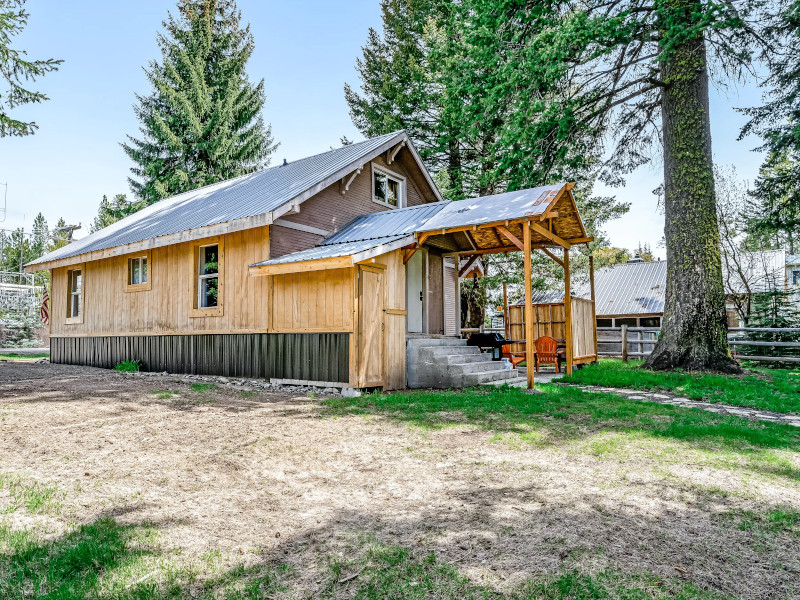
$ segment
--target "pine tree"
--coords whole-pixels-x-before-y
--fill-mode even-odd
[[[28,89],[25,82],[33,81],[49,72],[56,71],[63,61],[54,59],[40,60],[27,60],[25,51],[10,48],[11,38],[19,34],[27,24],[29,15],[23,8],[27,0],[0,0],[0,77],[5,80],[8,89],[0,94],[0,137],[32,135],[38,127],[35,122],[21,121],[10,116],[9,111],[24,104],[39,103],[49,99],[45,94]]]
[[[255,47],[249,25],[241,26],[241,14],[234,0],[179,0],[177,17],[170,14],[164,23],[165,31],[157,36],[162,61],[152,61],[145,70],[153,90],[148,96],[137,95],[136,115],[141,122],[141,138],[130,137],[123,147],[135,164],[129,182],[137,198],[149,204],[166,197],[264,168],[275,148],[270,126],[266,125],[261,114],[265,100],[263,79],[254,86],[248,79],[245,66]]]
[[[143,201],[137,202],[128,201],[126,194],[116,194],[110,202],[105,194],[103,197],[98,208],[98,213],[93,222],[90,228],[90,232],[92,233],[110,225],[123,218],[140,210],[144,205]]]

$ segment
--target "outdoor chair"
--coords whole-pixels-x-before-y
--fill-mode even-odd
[[[526,360],[525,353],[512,353],[510,349],[510,344],[504,344],[502,347],[502,358],[508,358],[511,363],[513,368],[517,368],[518,365]]]
[[[542,336],[535,340],[535,369],[538,374],[540,364],[554,364],[558,373],[560,373],[561,356],[558,353],[556,339],[548,336]]]

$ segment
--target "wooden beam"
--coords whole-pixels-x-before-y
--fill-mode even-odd
[[[461,256],[480,255],[502,253],[514,252],[520,250],[515,246],[506,246],[504,247],[488,248],[484,249],[474,250],[468,250],[456,252]]]
[[[478,256],[477,254],[473,254],[467,261],[467,262],[464,266],[464,267],[459,270],[459,277],[462,277],[468,270],[471,265],[477,260]]]
[[[563,268],[565,263],[554,254],[546,248],[542,247],[543,248],[540,248],[546,255],[552,259]]]
[[[592,311],[592,319],[595,361],[598,357],[596,313],[595,296],[594,264],[593,255],[589,255],[589,267],[590,289],[590,295]]]
[[[521,250],[523,250],[523,243],[515,236],[505,227],[501,225],[497,225],[496,230],[498,231],[516,246]]]
[[[525,282],[525,289],[524,291],[525,303],[524,313],[525,317],[525,337],[526,359],[527,389],[534,389],[534,366],[535,362],[534,347],[533,313],[532,294],[531,236],[531,230],[529,226],[523,225],[524,280]]]
[[[341,257],[337,257],[288,263],[282,263],[270,265],[262,265],[249,267],[248,271],[250,275],[258,276],[283,274],[353,267],[353,261],[352,256],[345,256]]]
[[[567,250],[571,248],[571,244],[563,239],[557,235],[549,231],[537,223],[531,222],[530,225],[531,229],[546,238],[549,239]]]
[[[545,213],[538,218],[539,221],[544,221],[550,219],[554,219],[559,217],[559,212],[557,211],[553,211]]]
[[[420,234],[417,241],[417,246],[422,246],[426,240],[434,234],[434,232],[424,232]]]
[[[479,249],[472,236],[472,234],[468,231],[464,231],[463,233],[465,236],[467,240],[474,250],[478,250]]]
[[[346,191],[348,191],[351,184],[356,177],[361,173],[363,169],[363,165],[361,165],[353,172],[345,184],[342,178],[343,188],[341,191],[342,195],[345,195]]]
[[[387,152],[387,164],[390,165],[394,160],[398,152],[405,146],[406,143],[405,140],[399,143],[395,148]]]
[[[565,313],[566,355],[567,365],[566,367],[567,375],[571,375],[573,370],[573,362],[574,350],[573,345],[574,341],[572,333],[572,316],[570,270],[569,257],[569,250],[564,247],[564,291],[565,289],[564,298]]]
[[[403,258],[403,264],[406,265],[416,251],[421,247],[417,245],[405,251]]]

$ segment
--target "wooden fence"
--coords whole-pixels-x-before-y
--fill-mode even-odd
[[[800,363],[800,328],[728,328],[728,342],[735,358],[743,360],[790,363]],[[620,357],[627,362],[628,357],[643,358],[652,354],[661,328],[629,327],[624,325],[616,328],[598,327],[598,355]],[[753,340],[748,338],[749,333],[766,334],[790,334],[789,337],[796,337],[795,341]],[[765,355],[751,355],[738,353],[737,348],[749,348],[771,349],[770,353]]]

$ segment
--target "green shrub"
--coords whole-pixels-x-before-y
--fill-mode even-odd
[[[132,360],[128,360],[120,363],[115,366],[115,370],[121,372],[140,372],[140,365],[139,361]]]

